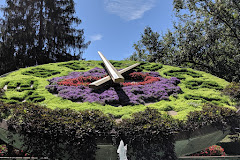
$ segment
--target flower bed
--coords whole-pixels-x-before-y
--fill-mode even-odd
[[[178,85],[176,84],[180,83],[180,80],[174,77],[168,79],[160,77],[159,72],[150,72],[146,73],[142,72],[133,72],[126,76],[127,82],[121,83],[120,86],[111,86],[103,88],[104,89],[94,90],[88,87],[89,84],[107,75],[104,69],[95,68],[86,72],[73,72],[66,76],[49,79],[50,85],[45,87],[52,93],[57,93],[60,97],[74,101],[83,102],[96,102],[105,105],[105,104],[116,105],[130,105],[143,104],[151,102],[156,102],[162,100],[167,100],[171,94],[176,94],[182,91]]]
[[[7,152],[7,148],[5,144],[4,145],[0,145],[0,156],[4,156]]]
[[[215,145],[213,145],[209,147],[204,150],[198,152],[190,155],[191,156],[226,156],[226,152],[225,154],[224,150],[221,146]]]

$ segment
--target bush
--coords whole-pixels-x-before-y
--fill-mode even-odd
[[[220,107],[213,104],[205,104],[202,109],[203,110],[199,111],[190,112],[188,116],[187,117],[187,122],[186,120],[185,125],[186,126],[182,127],[189,131],[194,130],[203,126],[210,125],[214,124],[214,125],[223,130],[226,129],[227,125],[229,126],[233,126],[231,127],[234,128],[238,127],[240,120],[240,116],[238,115],[237,115],[236,111],[229,108],[224,107]]]
[[[3,145],[0,145],[0,157],[8,157],[6,156],[13,157],[25,157],[30,155],[22,150],[16,149],[11,146],[5,144],[1,144]]]
[[[133,114],[131,119],[123,119],[122,123],[119,124],[117,130],[120,139],[129,145],[128,146],[132,152],[128,151],[128,155],[129,159],[134,159],[141,160],[145,159],[152,160],[165,159],[169,160],[177,158],[174,152],[174,139],[173,135],[179,128],[178,121],[167,115],[162,115],[159,111],[155,109],[147,108],[145,111]],[[163,152],[163,154],[157,154],[157,152]]]
[[[68,156],[67,159],[93,160],[96,149],[97,138],[108,138],[114,136],[118,143],[121,139],[128,144],[128,158],[143,160],[143,159],[154,160],[164,159],[169,160],[173,160],[177,159],[174,150],[174,135],[181,131],[185,131],[190,132],[207,125],[211,125],[216,126],[222,130],[226,129],[227,125],[234,127],[239,126],[239,117],[234,110],[227,108],[210,105],[205,105],[202,111],[191,112],[188,116],[188,120],[184,121],[177,120],[168,115],[163,115],[157,109],[148,108],[144,111],[133,114],[131,119],[123,119],[121,123],[116,124],[111,116],[106,115],[97,110],[87,110],[78,112],[73,110],[65,109],[59,109],[53,110],[40,106],[27,103],[12,105],[0,103],[0,120],[4,119],[8,119],[9,131],[18,133],[24,135],[23,138],[24,146],[30,147],[24,152],[29,152],[31,156],[47,157],[51,159],[59,159]]]
[[[232,82],[224,88],[223,92],[224,94],[229,96],[235,101],[239,103],[240,99],[240,83],[234,82]]]
[[[24,146],[29,146],[28,151],[35,156],[42,157],[48,157],[51,159],[57,159],[62,158],[67,156],[68,159],[80,159],[84,160],[89,159],[89,160],[94,159],[94,155],[96,150],[96,137],[104,137],[109,136],[113,124],[113,120],[109,117],[105,115],[101,112],[97,110],[93,111],[86,110],[81,112],[77,112],[72,110],[53,110],[49,109],[39,106],[28,103],[13,105],[9,105],[1,103],[0,108],[1,113],[7,113],[5,114],[1,114],[0,120],[6,118],[11,112],[11,119],[8,120],[9,127],[7,128],[12,132],[16,132],[24,136],[23,137]]]

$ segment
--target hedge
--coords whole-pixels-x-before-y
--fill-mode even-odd
[[[51,159],[61,159],[64,157],[70,159],[78,159],[82,160],[89,159],[95,159],[95,153],[97,149],[97,139],[108,139],[113,137],[113,141],[117,146],[122,138],[130,149],[128,153],[129,159],[146,159],[150,160],[165,159],[178,159],[174,153],[174,145],[175,139],[174,137],[177,133],[185,131],[190,132],[207,125],[212,125],[217,126],[220,130],[225,130],[227,126],[231,126],[233,128],[239,125],[239,117],[234,110],[228,108],[220,107],[211,104],[205,105],[201,111],[190,112],[185,121],[175,119],[168,115],[162,114],[157,110],[152,108],[148,108],[144,111],[139,112],[132,115],[132,118],[124,119],[120,123],[116,123],[113,116],[105,114],[98,110],[92,110],[78,111],[67,109],[58,109],[52,110],[39,105],[28,103],[10,105],[4,103],[0,103],[0,120],[7,119],[9,125],[8,130],[23,135],[23,141],[25,147],[31,156],[48,157]]]

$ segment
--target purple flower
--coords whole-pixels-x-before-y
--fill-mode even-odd
[[[180,83],[180,80],[174,77],[167,79],[160,76],[158,72],[148,72],[149,76],[160,77],[160,78],[160,81],[157,81],[150,84],[142,85],[125,86],[121,87],[117,86],[114,87],[104,88],[98,90],[94,90],[86,86],[61,86],[57,85],[57,82],[66,79],[76,78],[81,76],[103,77],[107,74],[104,69],[99,68],[95,68],[85,72],[73,72],[66,76],[58,77],[48,80],[51,84],[45,87],[52,93],[57,93],[60,97],[74,101],[83,102],[95,102],[103,105],[107,104],[114,105],[130,105],[143,104],[151,102],[154,102],[162,100],[168,100],[170,95],[174,94],[175,95],[181,92],[181,88],[176,85]]]

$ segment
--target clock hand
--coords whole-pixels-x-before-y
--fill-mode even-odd
[[[102,59],[105,66],[108,71],[108,72],[114,83],[117,83],[124,82],[124,78],[115,68],[104,56],[99,50],[98,53],[101,58]]]
[[[90,85],[89,83],[89,88],[97,89],[103,86],[105,85],[103,84],[105,84],[111,80],[111,77],[109,76],[102,78],[96,81],[91,83]],[[139,63],[135,63],[137,64],[134,64],[130,66],[119,71],[120,74],[123,74],[134,68],[139,65],[141,64]]]

